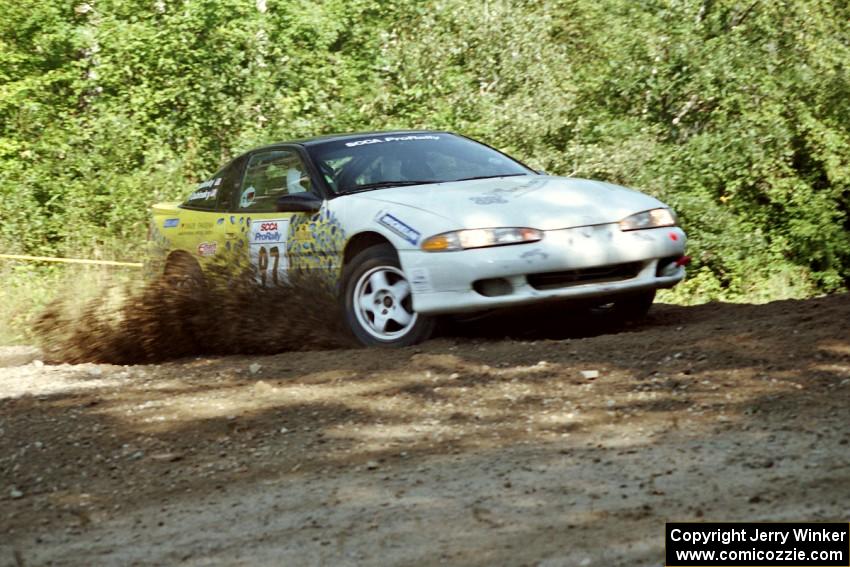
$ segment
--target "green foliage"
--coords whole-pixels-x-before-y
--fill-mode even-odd
[[[6,251],[60,254],[99,250],[127,258],[141,254],[148,204],[185,195],[191,182],[211,172],[237,152],[275,140],[333,132],[394,127],[444,127],[478,138],[552,173],[598,178],[641,188],[674,205],[691,239],[692,279],[668,296],[683,302],[801,296],[845,287],[850,277],[850,101],[848,4],[835,0],[738,1],[734,0],[488,0],[480,3],[463,0],[295,0],[101,0],[85,2],[0,0],[0,201],[0,242]]]

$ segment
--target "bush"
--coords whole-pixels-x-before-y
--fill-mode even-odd
[[[62,254],[106,249],[123,258],[140,256],[148,204],[186,194],[190,183],[210,173],[235,153],[275,140],[333,132],[394,127],[444,127],[479,138],[551,173],[599,178],[640,188],[673,204],[690,236],[694,279],[684,287],[688,298],[746,299],[833,291],[847,285],[850,274],[850,107],[848,76],[847,3],[833,0],[790,0],[780,3],[690,0],[675,2],[497,0],[481,3],[453,0],[416,1],[336,0],[277,3],[260,0],[189,0],[185,2],[112,0],[95,3],[6,3],[0,27],[0,242],[7,251]]]

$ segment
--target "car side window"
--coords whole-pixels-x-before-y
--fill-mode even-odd
[[[238,191],[244,165],[247,159],[245,155],[233,161],[219,172],[222,179],[218,192],[218,201],[216,209],[220,211],[228,211],[232,209],[234,196]]]
[[[311,181],[306,167],[299,155],[294,150],[286,149],[277,149],[259,152],[251,156],[241,186],[241,191],[238,205],[239,211],[264,212],[272,212],[276,210],[276,202],[278,198],[284,195],[307,192],[311,190]]]
[[[222,180],[218,173],[217,174],[198,184],[182,205],[182,207],[193,209],[206,210],[214,210],[216,206],[218,193]]]
[[[232,196],[238,185],[245,158],[238,158],[198,185],[182,206],[188,208],[202,210],[229,210]]]

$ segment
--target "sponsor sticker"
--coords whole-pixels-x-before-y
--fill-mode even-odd
[[[432,291],[433,289],[430,278],[430,274],[427,268],[414,268],[410,270],[410,283],[413,291],[419,293],[427,293]]]
[[[199,190],[194,192],[190,195],[188,200],[192,201],[197,200],[206,200],[211,199],[215,197],[217,193],[217,189],[207,189],[203,190]]]
[[[520,258],[525,260],[528,263],[532,263],[535,259],[544,260],[548,259],[548,254],[539,249],[532,249],[534,250],[529,250],[520,255]]]
[[[204,181],[195,188],[199,191],[210,187],[217,186],[220,182],[220,178],[215,178]]]
[[[283,235],[280,229],[283,222],[281,221],[258,221],[253,224],[251,230],[251,242],[267,243],[268,242],[277,243],[283,241]]]
[[[419,232],[396,217],[389,213],[385,213],[378,218],[377,222],[394,232],[412,244],[416,245],[422,235]]]
[[[249,223],[249,231],[250,261],[256,267],[258,279],[264,285],[268,282],[287,282],[288,259],[286,253],[286,244],[288,236],[290,219],[284,218],[282,219],[272,219],[254,220]]]
[[[247,208],[251,206],[254,200],[256,195],[256,191],[253,186],[249,186],[242,194],[240,200],[240,208]]]
[[[483,195],[479,196],[474,196],[469,199],[474,203],[479,205],[483,205],[502,204],[508,203],[508,201],[499,195]]]
[[[428,135],[406,135],[402,136],[386,136],[382,138],[373,138],[357,140],[344,144],[348,147],[353,147],[372,144],[390,142],[394,142],[418,140],[439,140],[440,136]]]
[[[217,248],[217,242],[213,241],[208,242],[203,242],[198,245],[198,256],[211,256],[216,254]]]
[[[179,226],[179,218],[170,218],[164,220],[163,225],[164,228],[173,228]]]

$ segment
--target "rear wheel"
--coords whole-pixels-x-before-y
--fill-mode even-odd
[[[206,281],[202,269],[196,260],[187,254],[177,253],[168,258],[163,274],[163,278],[167,288],[189,292],[203,291],[206,287]]]
[[[367,346],[407,346],[424,341],[432,334],[435,322],[433,318],[417,313],[413,310],[411,286],[401,268],[395,249],[388,245],[379,245],[368,248],[356,256],[345,269],[343,295],[346,323],[358,341]]]

